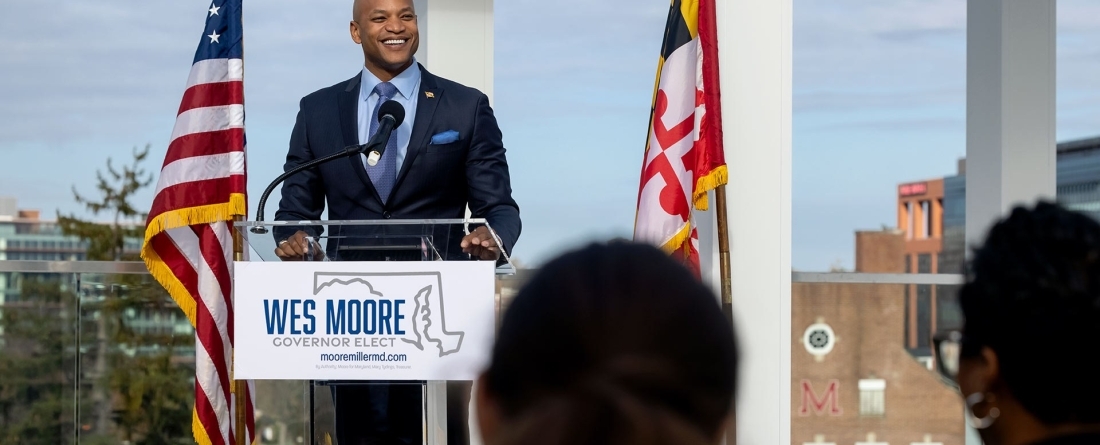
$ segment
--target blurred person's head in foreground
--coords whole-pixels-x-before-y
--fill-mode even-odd
[[[1030,209],[1019,208],[992,227],[984,244],[975,250],[959,299],[965,320],[961,339],[960,358],[955,379],[969,408],[971,424],[978,428],[985,443],[996,445],[1051,443],[1100,443],[1093,434],[1100,433],[1100,387],[1096,381],[1100,366],[1100,224],[1086,216],[1049,203],[1041,203]]]
[[[737,354],[732,327],[722,313],[715,295],[684,267],[659,250],[645,245],[616,242],[605,245],[594,245],[563,255],[545,265],[522,289],[506,311],[492,355],[492,364],[480,380],[477,408],[482,435],[488,445],[591,444],[714,444],[720,442],[735,393]]]

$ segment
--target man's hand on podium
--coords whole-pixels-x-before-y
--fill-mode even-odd
[[[472,255],[482,260],[497,260],[500,256],[500,248],[486,226],[480,226],[464,237],[461,242],[461,246],[464,252]]]
[[[275,254],[283,261],[301,261],[305,259],[309,250],[313,250],[313,259],[316,261],[324,258],[324,252],[320,249],[320,245],[313,241],[307,233],[303,231],[299,231],[287,239],[279,242],[275,250]]]

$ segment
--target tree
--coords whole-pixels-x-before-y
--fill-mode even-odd
[[[178,332],[167,320],[179,320],[183,317],[161,287],[148,276],[132,275],[107,275],[99,277],[85,277],[85,281],[97,281],[95,289],[85,286],[81,296],[82,321],[95,336],[88,348],[92,363],[83,377],[91,383],[90,398],[92,417],[88,423],[92,435],[106,443],[115,443],[119,440],[138,445],[154,445],[184,443],[190,440],[190,420],[193,401],[193,365],[187,366],[187,357],[193,362],[194,337],[192,332]],[[150,150],[147,145],[143,150],[134,149],[132,161],[118,170],[108,158],[106,172],[97,171],[97,198],[89,198],[73,189],[74,198],[95,217],[106,215],[110,222],[104,223],[82,219],[72,215],[57,215],[62,233],[79,238],[87,244],[86,258],[90,260],[114,261],[139,259],[139,251],[127,248],[127,242],[143,239],[146,214],[131,202],[136,193],[152,184],[153,178],[142,166]],[[162,326],[150,326],[149,320],[162,320]]]
[[[97,171],[97,189],[101,196],[98,200],[91,200],[80,194],[74,187],[73,192],[75,200],[95,216],[106,213],[111,217],[111,224],[104,224],[81,219],[71,214],[67,216],[58,215],[58,222],[64,234],[76,236],[88,242],[87,259],[106,261],[139,260],[138,252],[125,252],[125,239],[143,238],[144,232],[143,223],[147,216],[146,212],[140,211],[130,202],[134,194],[152,183],[153,177],[141,167],[141,163],[147,158],[150,148],[147,144],[143,150],[133,149],[133,161],[128,165],[123,166],[122,171],[116,170],[111,159],[107,159],[107,178],[102,171]]]
[[[0,443],[26,445],[69,443],[75,434],[73,400],[78,399],[73,392],[77,341],[74,327],[76,323],[75,296],[55,275],[13,274],[20,289],[18,300],[4,304],[0,316],[0,327],[4,328],[0,347]]]

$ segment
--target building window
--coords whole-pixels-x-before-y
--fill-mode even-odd
[[[933,226],[932,232],[934,237],[939,238],[943,238],[943,212],[944,206],[943,199],[941,198],[934,201],[935,203],[935,211],[936,215],[931,219]]]
[[[931,238],[931,229],[933,220],[932,215],[932,210],[931,201],[925,200],[920,203],[922,211],[922,227],[921,238],[926,239]]]
[[[922,355],[930,355],[932,320],[932,289],[931,285],[916,285],[916,305],[917,315],[916,325],[917,329],[916,336],[916,348],[927,350],[919,352]]]
[[[864,417],[881,417],[885,415],[885,390],[886,384],[884,379],[861,379],[858,383],[860,394],[860,415]]]
[[[912,260],[911,255],[907,254],[905,256],[905,273],[913,273],[912,266]]]
[[[905,202],[906,210],[906,218],[907,224],[906,233],[907,239],[913,239],[914,235],[914,224],[915,220],[914,215],[914,210],[913,201]]]
[[[911,285],[907,284],[903,285],[904,297],[904,329],[905,347],[909,348],[916,347],[910,331],[912,327],[911,314]]]
[[[941,331],[947,329],[958,329],[962,328],[962,313],[958,301],[958,296],[959,286],[937,285],[935,289],[936,313],[936,321],[937,331]]]
[[[924,253],[926,254],[918,254],[917,259],[917,272],[924,274],[932,273],[931,266],[931,254]]]

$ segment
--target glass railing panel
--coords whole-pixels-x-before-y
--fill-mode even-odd
[[[163,443],[191,443],[192,410],[195,402],[195,332],[185,315],[167,293],[151,276],[143,274],[86,274],[80,274],[80,317],[78,327],[81,337],[78,382],[82,402],[77,415],[81,422],[80,444]],[[256,434],[261,443],[284,444],[309,443],[308,386],[302,381],[257,381],[255,385]]]
[[[80,444],[151,443],[179,443],[192,439],[191,422],[194,403],[195,367],[195,347],[194,332],[188,320],[161,286],[148,275],[124,274],[82,273],[79,277],[79,293],[80,315],[77,327],[81,338],[78,381],[81,401],[78,418],[81,425]]]
[[[0,443],[41,444],[73,443],[79,432],[76,413],[81,400],[78,389],[78,348],[76,282],[74,274],[8,272],[0,272]]]

